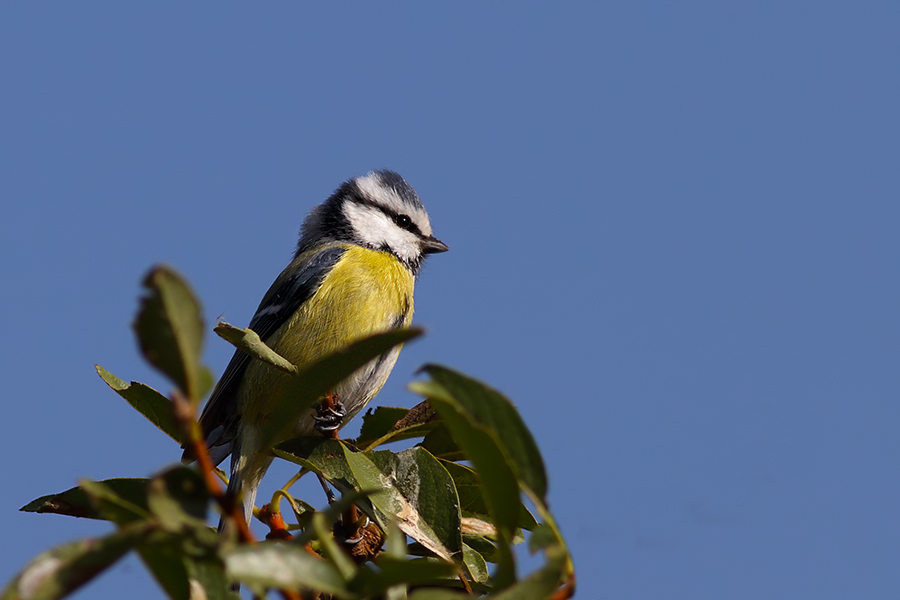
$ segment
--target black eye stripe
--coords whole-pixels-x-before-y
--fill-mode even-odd
[[[379,210],[389,217],[397,226],[411,232],[420,237],[424,236],[419,228],[408,215],[400,213],[390,208],[360,196],[355,196],[351,199],[358,204],[375,208]]]

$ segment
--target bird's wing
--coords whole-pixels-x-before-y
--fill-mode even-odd
[[[248,327],[256,332],[264,342],[283,325],[318,289],[327,275],[346,252],[345,248],[338,246],[328,246],[312,254],[296,258],[274,282],[264,297]],[[237,392],[251,357],[237,349],[212,393],[201,414],[200,421],[214,464],[218,464],[231,453],[233,440],[237,432],[238,409],[237,404]],[[194,458],[186,450],[184,459]]]

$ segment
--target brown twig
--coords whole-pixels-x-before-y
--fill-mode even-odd
[[[277,505],[267,504],[260,509],[259,519],[270,528],[270,532],[266,535],[266,539],[289,540],[293,538],[286,525]]]
[[[458,576],[460,581],[462,584],[465,590],[469,595],[473,594],[472,588],[466,577],[463,569],[460,569]]]
[[[195,407],[177,390],[172,393],[173,411],[175,418],[179,425],[185,445],[195,457],[209,495],[220,507],[224,515],[234,521],[240,540],[245,543],[255,543],[255,539],[244,516],[243,512],[235,499],[234,495],[223,491],[219,481],[214,473],[214,466],[203,438],[202,429],[196,418]],[[302,596],[297,591],[281,589],[280,593],[285,600],[302,600]]]
[[[223,491],[217,478],[214,473],[214,467],[202,434],[202,429],[197,421],[194,406],[177,390],[172,393],[173,411],[181,430],[185,445],[196,460],[209,495],[220,507],[224,515],[234,521],[240,541],[252,544],[255,540],[244,517],[243,512],[236,502],[233,494],[229,494]]]
[[[557,589],[551,597],[550,600],[567,600],[573,597],[575,592],[576,582],[575,574],[573,572],[569,578],[565,581],[561,587]]]

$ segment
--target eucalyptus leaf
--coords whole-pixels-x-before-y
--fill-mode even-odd
[[[19,509],[24,512],[48,513],[102,520],[110,520],[99,512],[96,505],[82,487],[77,486],[60,493],[43,496],[32,501]],[[116,496],[139,508],[147,515],[147,491],[148,479],[142,478],[116,478],[99,482],[105,486]],[[134,514],[132,518],[140,518],[140,514]]]
[[[350,588],[366,597],[379,597],[390,587],[400,584],[404,584],[412,586],[439,583],[443,580],[454,578],[458,570],[456,565],[433,558],[401,559],[382,556],[376,562],[379,568],[377,575],[372,575],[370,571],[368,576],[358,578],[350,583]]]
[[[156,390],[144,384],[133,381],[129,384],[114,375],[99,365],[94,365],[98,374],[109,387],[123,398],[134,408],[164,433],[181,445],[181,433],[174,418],[171,400]]]
[[[78,485],[88,497],[92,505],[96,508],[98,513],[103,519],[111,521],[121,525],[140,520],[151,521],[153,516],[141,506],[122,497],[104,483],[87,480],[81,480]]]
[[[209,497],[201,475],[196,470],[183,466],[177,466],[166,470],[150,480],[148,491],[148,505],[162,527],[170,531],[176,532],[193,527],[205,527],[205,522]]]
[[[547,561],[543,567],[532,573],[527,577],[502,591],[491,596],[491,600],[532,600],[542,598],[551,598],[564,585],[570,585],[572,589],[568,589],[559,597],[568,598],[574,594],[574,580],[567,568],[569,557],[563,548],[557,547],[552,551],[547,552]]]
[[[267,542],[253,545],[240,545],[224,552],[225,571],[229,580],[259,586],[272,587],[295,590],[310,589],[326,593],[338,594],[343,598],[353,597],[345,592],[345,582],[337,568],[329,562],[311,555],[303,548],[297,545]]]
[[[146,545],[137,549],[140,558],[160,586],[172,600],[189,600],[190,594],[190,579],[184,558],[177,551],[177,547],[173,546],[162,547],[158,545]]]
[[[222,338],[252,357],[262,361],[286,373],[293,374],[298,373],[298,368],[285,358],[279,355],[262,341],[256,332],[248,328],[244,329],[236,327],[227,323],[221,322],[214,327],[214,332]]]
[[[464,600],[471,599],[472,596],[463,592],[447,588],[421,588],[413,591],[409,596],[409,600]]]
[[[496,436],[501,449],[516,473],[518,480],[537,498],[544,503],[547,490],[547,482],[544,464],[536,442],[513,404],[505,396],[481,382],[444,367],[432,364],[424,366],[422,370],[453,399],[456,406],[465,412],[468,420]]]
[[[147,535],[150,528],[147,523],[139,523],[124,528],[103,538],[81,540],[59,546],[36,557],[10,582],[0,595],[3,600],[55,600],[71,593],[108,568],[134,547]]]
[[[277,456],[304,467],[322,476],[343,491],[351,491],[360,489],[346,460],[342,443],[336,440],[317,435],[294,438],[281,444],[274,449],[273,453]]]
[[[463,401],[457,398],[453,392],[464,394],[469,393],[468,386],[451,385],[452,392],[444,386],[433,381],[425,382],[415,382],[409,386],[412,390],[427,397],[436,410],[467,458],[472,462],[478,472],[482,491],[489,510],[492,522],[497,529],[497,546],[500,553],[500,558],[494,580],[498,589],[503,589],[515,581],[515,562],[511,547],[513,537],[517,528],[520,503],[519,482],[496,431],[476,419],[466,407],[473,402],[470,396]],[[436,371],[440,371],[440,367],[430,367]],[[457,374],[452,374],[448,379],[453,379]],[[476,391],[474,395],[479,398],[480,393]]]
[[[419,445],[427,450],[436,457],[449,461],[459,461],[465,459],[465,455],[451,434],[445,423],[439,423],[435,428],[428,433]]]
[[[463,562],[469,577],[474,581],[478,583],[485,583],[489,577],[489,573],[486,560],[482,555],[467,544],[463,543]]]
[[[200,362],[203,341],[204,325],[199,302],[182,276],[170,267],[161,265],[153,268],[144,279],[145,292],[133,325],[142,353],[149,362],[173,381],[184,394],[194,402],[198,402],[208,389],[212,379],[210,373]]]
[[[417,541],[445,560],[452,560],[461,550],[459,502],[452,479],[443,466],[423,448],[413,448],[399,452],[379,451],[364,453],[353,452],[344,447],[346,461],[362,489],[383,489],[381,493],[369,495],[372,504],[387,520],[394,519],[405,534]]]
[[[447,469],[454,481],[460,501],[460,507],[463,517],[475,517],[489,521],[489,511],[484,497],[481,491],[481,484],[477,472],[470,467],[454,462],[440,459],[441,464]],[[518,527],[528,530],[532,529],[537,525],[534,517],[523,503],[520,502]]]

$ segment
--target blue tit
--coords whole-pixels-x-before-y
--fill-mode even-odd
[[[361,338],[383,331],[410,326],[413,314],[414,284],[426,254],[445,252],[449,248],[432,234],[429,218],[414,189],[397,173],[383,169],[345,182],[323,203],[313,209],[303,222],[295,256],[267,291],[249,325],[270,348],[297,366],[303,367]],[[300,435],[314,435],[317,429],[316,407],[310,407],[297,422],[288,422],[270,409],[271,400],[287,388],[288,375],[237,350],[199,417],[214,465],[232,455],[229,491],[241,498],[246,520],[250,520],[259,484],[272,461],[271,445]],[[398,358],[399,346],[355,371],[332,391],[340,406],[331,428],[339,428],[361,410],[381,390]]]

